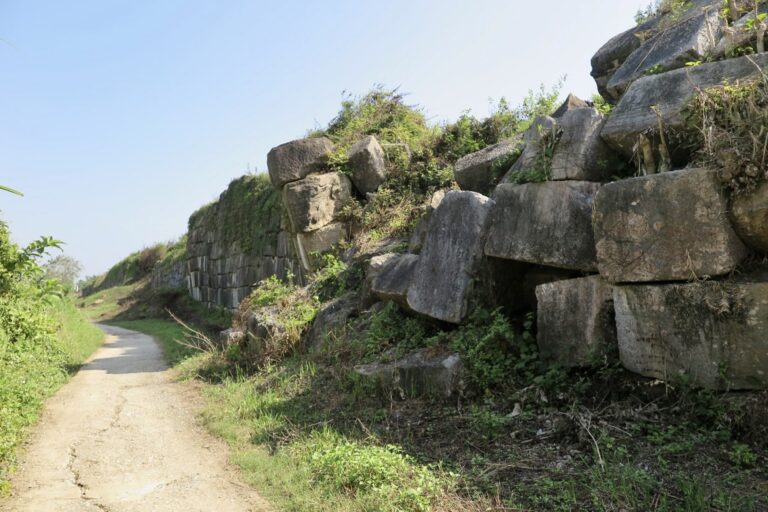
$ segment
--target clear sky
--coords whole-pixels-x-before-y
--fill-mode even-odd
[[[0,193],[0,217],[9,223],[15,239],[22,244],[48,233],[67,242],[66,253],[83,262],[87,274],[101,273],[131,251],[184,234],[189,213],[218,196],[231,179],[253,169],[266,170],[266,154],[272,146],[303,136],[309,129],[326,124],[337,112],[342,92],[365,93],[375,84],[401,87],[412,103],[421,105],[434,122],[454,119],[467,108],[479,117],[489,113],[489,98],[506,97],[513,105],[540,83],[550,85],[567,74],[565,89],[587,99],[596,89],[589,75],[591,55],[611,37],[630,27],[641,0],[551,0],[547,1],[489,0],[391,0],[383,3],[354,0],[295,1],[191,0],[0,0],[0,183],[24,191],[25,198]]]

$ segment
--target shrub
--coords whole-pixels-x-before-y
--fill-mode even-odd
[[[723,178],[732,190],[739,192],[752,189],[768,175],[768,153],[765,149],[768,144],[768,78],[701,90],[692,100],[685,112],[685,129],[684,138],[698,165],[722,168]]]
[[[159,261],[162,260],[166,253],[166,247],[160,244],[141,250],[137,257],[137,264],[141,274],[145,275],[151,272]]]

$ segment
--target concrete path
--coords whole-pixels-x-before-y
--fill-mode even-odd
[[[226,447],[205,433],[196,423],[195,392],[188,385],[172,382],[160,349],[151,337],[136,332],[109,326],[101,326],[109,334],[106,343],[68,384],[48,401],[40,423],[33,434],[17,474],[12,482],[14,497],[0,502],[0,510],[18,512],[197,512],[259,512],[269,510],[268,504],[252,490],[239,482],[236,470],[226,462]]]

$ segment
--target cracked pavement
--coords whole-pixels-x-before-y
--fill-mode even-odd
[[[11,512],[104,512],[173,511],[260,512],[270,510],[268,504],[252,489],[240,482],[237,470],[227,462],[226,446],[206,433],[196,420],[197,405],[196,392],[190,384],[173,382],[158,346],[150,336],[111,326],[100,326],[108,335],[106,342],[72,380],[48,401],[40,422],[33,432],[12,484],[13,496],[0,504],[0,510]]]

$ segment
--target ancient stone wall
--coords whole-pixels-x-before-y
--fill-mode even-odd
[[[204,207],[190,217],[189,223],[186,268],[189,292],[194,299],[208,305],[234,309],[247,297],[258,282],[273,275],[285,280],[291,276],[297,281],[301,282],[302,272],[297,260],[291,238],[283,228],[284,218],[279,196],[265,176],[244,176],[232,182],[215,202]]]

